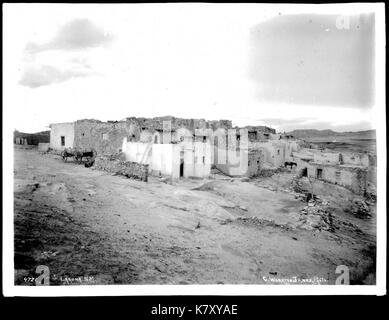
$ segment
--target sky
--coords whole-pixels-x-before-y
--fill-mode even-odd
[[[25,132],[48,130],[49,123],[68,122],[80,119],[119,120],[130,116],[149,117],[168,115],[186,118],[203,118],[208,120],[229,119],[236,125],[268,125],[282,132],[297,129],[332,129],[338,131],[354,131],[374,128],[375,115],[374,50],[374,15],[365,10],[349,10],[345,13],[336,8],[325,11],[317,6],[302,10],[298,6],[272,5],[160,4],[94,5],[72,4],[9,4],[3,6],[3,76],[4,108],[10,112],[14,129]]]

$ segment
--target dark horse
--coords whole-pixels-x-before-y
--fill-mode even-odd
[[[297,167],[297,163],[293,162],[288,162],[288,161],[284,163],[284,166],[287,167],[289,166],[292,170],[294,165],[295,166]]]
[[[74,150],[70,149],[70,150],[65,148],[65,149],[61,154],[62,157],[65,162],[68,160],[66,159],[70,157],[74,157],[74,158],[77,162],[82,163],[83,158],[87,158],[89,160],[94,159],[96,156],[97,152],[93,149],[89,151],[84,151]]]
[[[75,157],[76,160],[80,163],[82,163],[82,158],[87,158],[87,162],[90,162],[90,160],[95,158],[97,154],[95,150],[93,149],[90,151],[77,151]]]
[[[64,161],[67,162],[67,158],[72,157],[76,157],[75,152],[72,150],[67,149],[65,148],[63,152],[62,150],[61,156]]]

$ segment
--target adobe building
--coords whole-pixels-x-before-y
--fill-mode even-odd
[[[253,177],[259,175],[263,169],[275,169],[285,165],[285,161],[291,161],[293,152],[298,151],[300,147],[299,141],[290,136],[287,137],[283,135],[276,134],[274,129],[263,126],[253,127],[251,126],[229,131],[222,129],[217,130],[214,134],[214,150],[215,159],[214,163],[215,167],[226,174],[233,176],[244,176]],[[223,150],[236,150],[236,154],[229,152],[227,157],[223,155]],[[243,136],[247,136],[247,143],[243,144],[244,141]],[[220,158],[220,153],[222,156],[222,162]]]
[[[227,128],[232,128],[232,123],[228,120],[205,121],[204,119],[183,119],[167,116],[169,117],[157,117],[152,119],[131,117],[121,121],[113,121],[103,122],[98,120],[88,119],[80,120],[69,123],[58,123],[49,125],[51,129],[50,136],[50,148],[57,150],[62,150],[66,148],[89,149],[94,148],[98,154],[111,154],[117,152],[121,149],[124,137],[128,141],[149,143],[150,139],[154,139],[154,143],[162,143],[164,130],[172,132],[171,142],[175,143],[181,137],[177,132],[181,129],[186,129],[192,132],[197,129],[209,129],[213,130],[220,127]],[[164,123],[169,123],[169,128],[163,128]]]
[[[150,174],[158,176],[170,176],[173,178],[178,178],[182,177],[191,178],[193,177],[202,178],[210,176],[211,168],[211,146],[209,143],[197,142],[190,143],[186,142],[161,144],[137,142],[129,142],[124,139],[123,142],[122,151],[125,156],[125,160],[138,163],[149,165]]]
[[[255,144],[259,141],[266,141],[268,136],[259,134],[257,130],[255,136],[253,135],[254,129],[245,127],[239,129],[227,130],[220,128],[214,132],[213,139],[213,163],[214,167],[229,176],[240,176],[253,177],[259,175],[264,166],[265,160],[265,154],[264,150]]]
[[[54,150],[63,150],[66,148],[73,148],[74,144],[75,127],[75,123],[71,122],[69,123],[60,123],[50,124],[51,131],[50,132],[50,148]]]
[[[201,119],[182,119],[168,116],[149,119],[145,118],[127,118],[121,121],[114,121],[102,122],[98,120],[88,119],[80,120],[70,123],[59,123],[50,125],[51,131],[50,147],[55,150],[63,150],[67,148],[82,150],[95,150],[99,156],[108,155],[123,152],[126,161],[148,164],[150,172],[157,175],[168,175],[175,178],[184,177],[205,177],[210,175],[212,159],[212,152],[210,136],[212,131],[219,128],[232,128],[232,122],[228,120],[208,121]]]
[[[333,152],[302,148],[299,152],[293,152],[293,161],[297,163],[297,168],[302,176],[306,176],[310,178],[316,179],[335,184],[340,185],[352,191],[357,194],[363,195],[366,193],[367,185],[367,179],[369,164],[369,157],[367,154],[345,153]]]

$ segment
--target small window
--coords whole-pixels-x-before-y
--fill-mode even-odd
[[[317,169],[317,179],[321,179],[322,178],[322,174],[323,170],[321,169]]]
[[[61,136],[61,146],[65,146],[65,136]]]
[[[203,136],[203,143],[207,142],[206,141],[206,136]]]
[[[102,136],[103,141],[104,140],[108,140],[108,133],[103,133]]]
[[[205,163],[205,156],[202,157],[203,163],[204,165]]]

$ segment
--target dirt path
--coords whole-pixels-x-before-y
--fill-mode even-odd
[[[37,264],[49,266],[52,284],[207,284],[257,284],[269,283],[268,277],[287,278],[298,277],[304,279],[321,278],[330,284],[334,284],[336,266],[342,264],[350,266],[352,283],[363,283],[375,281],[371,274],[374,267],[374,231],[370,234],[361,230],[355,223],[346,225],[343,218],[334,217],[335,231],[306,228],[300,212],[305,205],[289,193],[269,190],[249,182],[222,180],[183,180],[170,185],[153,178],[147,183],[137,181],[86,168],[71,162],[65,163],[56,156],[49,154],[42,155],[35,151],[15,148],[15,264],[17,284],[29,284],[25,277],[34,277]],[[370,230],[366,221],[360,220],[364,230]]]

